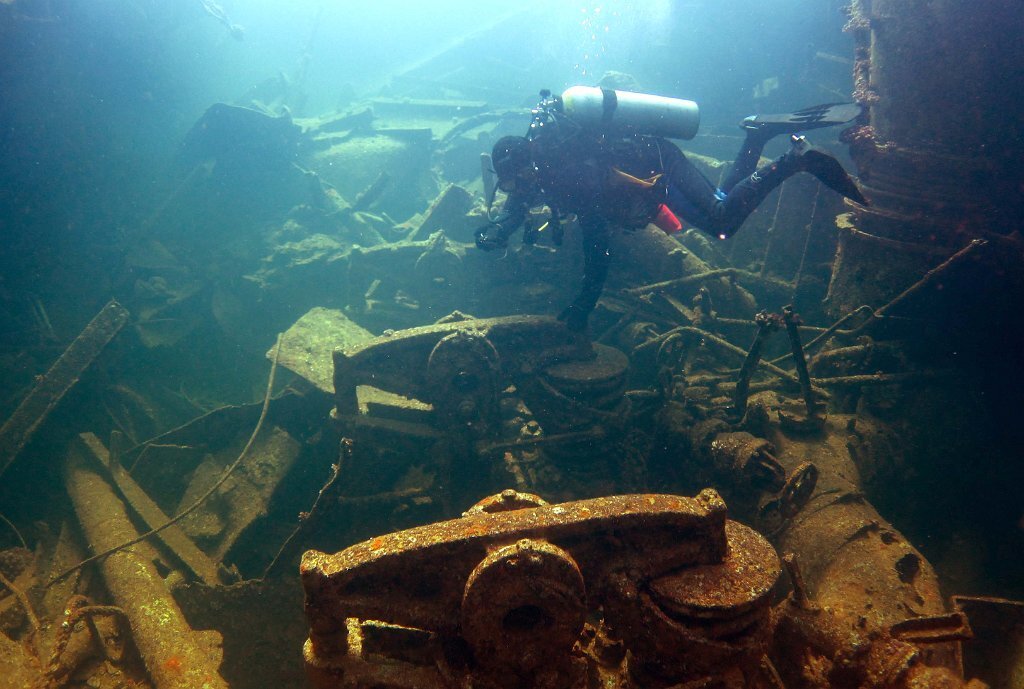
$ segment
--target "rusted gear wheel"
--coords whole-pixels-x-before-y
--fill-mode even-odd
[[[486,425],[496,423],[499,388],[500,357],[492,344],[485,336],[456,331],[444,337],[435,346],[429,356],[427,364],[427,375],[432,393],[430,401],[443,420],[444,424],[449,426]]]
[[[473,650],[476,663],[491,670],[506,669],[522,675],[569,654],[582,629],[586,614],[585,585],[577,563],[567,552],[550,543],[525,539],[494,551],[478,564],[467,580],[461,606],[461,634]]]

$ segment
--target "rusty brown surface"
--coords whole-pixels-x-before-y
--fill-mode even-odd
[[[465,582],[473,568],[482,560],[491,546],[527,538],[542,538],[569,550],[584,571],[601,572],[628,557],[630,549],[648,549],[647,557],[637,564],[647,578],[682,565],[719,561],[724,551],[725,506],[712,490],[698,499],[669,496],[617,496],[494,514],[484,513],[380,536],[333,555],[308,550],[303,556],[301,571],[307,594],[307,610],[314,630],[323,625],[338,632],[340,621],[348,617],[383,617],[395,623],[447,631],[453,630]],[[425,591],[420,595],[404,586],[411,565]],[[617,548],[616,543],[627,543],[628,547]]]
[[[804,508],[782,529],[776,543],[783,552],[794,553],[803,582],[795,602],[782,608],[772,650],[788,687],[824,687],[840,681],[845,673],[853,673],[870,687],[929,686],[920,682],[937,681],[936,686],[964,687],[949,638],[964,638],[956,633],[918,634],[917,642],[925,644],[926,650],[913,643],[915,625],[940,624],[947,611],[934,569],[897,529],[887,522],[864,497],[857,467],[848,449],[844,431],[848,419],[834,415],[828,418],[822,435],[813,439],[776,433],[772,437],[778,460],[787,468],[812,459],[820,471],[817,486]],[[818,679],[797,673],[812,658]]]
[[[491,671],[536,671],[546,663],[568,655],[581,632],[587,612],[586,586],[578,565],[569,553],[548,542],[522,539],[515,543],[492,550],[471,572],[467,581],[460,608],[459,634],[471,646],[476,662]]]
[[[661,495],[616,496],[552,505],[539,504],[536,497],[509,491],[480,503],[501,511],[469,510],[463,518],[378,537],[331,556],[309,550],[301,563],[311,637],[305,648],[306,663],[317,687],[367,686],[406,687],[448,686],[447,673],[472,677],[473,687],[588,687],[586,677],[606,676],[605,686],[626,686],[629,681],[620,662],[601,670],[599,658],[612,659],[616,647],[632,650],[634,675],[676,680],[721,675],[728,667],[754,669],[765,652],[770,631],[770,593],[780,572],[779,561],[768,542],[751,529],[725,519],[725,506],[714,491],[704,491],[696,498]],[[392,628],[398,654],[408,655],[409,644],[426,649],[403,678],[393,665],[375,665],[367,655],[365,631],[353,619],[381,620]],[[587,611],[603,610],[606,628],[586,625]],[[435,643],[400,631],[411,627],[449,640]],[[455,639],[469,645],[469,656],[458,662],[452,655]],[[429,667],[448,667],[430,680]],[[375,680],[363,679],[372,668],[380,668]],[[520,509],[500,509],[506,502],[521,505]]]
[[[771,545],[749,527],[730,521],[725,524],[730,549],[722,561],[707,566],[684,568],[640,585],[620,577],[616,583],[623,589],[604,607],[612,628],[620,635],[633,658],[628,670],[641,686],[657,686],[661,682],[722,676],[732,667],[751,673],[766,650],[771,634],[769,594],[780,573],[780,563]]]

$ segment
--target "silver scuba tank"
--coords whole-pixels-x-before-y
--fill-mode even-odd
[[[563,112],[585,127],[605,128],[611,131],[631,130],[641,134],[681,139],[691,139],[696,135],[699,125],[699,106],[693,101],[654,95],[584,86],[573,86],[564,91],[561,97]]]

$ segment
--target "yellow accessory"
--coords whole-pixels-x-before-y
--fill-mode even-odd
[[[652,188],[658,181],[663,173],[659,173],[645,179],[636,177],[617,168],[613,167],[613,171],[624,180],[629,183],[645,188]]]

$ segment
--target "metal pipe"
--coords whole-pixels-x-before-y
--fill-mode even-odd
[[[817,405],[809,374],[798,328],[799,317],[795,314],[791,304],[783,307],[782,320],[784,321],[791,345],[793,357],[804,398],[808,420],[817,418]]]
[[[142,555],[139,547],[133,546],[111,553],[99,565],[107,589],[128,618],[134,642],[157,689],[228,689],[228,685],[218,672],[219,658],[213,659],[212,649],[204,649],[168,590],[152,562]],[[65,484],[87,539],[95,552],[101,552],[138,537],[124,506],[110,485],[98,474],[87,467],[86,450],[77,440],[70,450],[65,471]]]
[[[755,315],[755,321],[758,327],[757,332],[740,370],[734,394],[734,405],[733,412],[738,418],[742,418],[746,410],[750,380],[754,373],[760,360],[761,352],[765,340],[779,325],[778,317],[770,314],[766,310]]]

